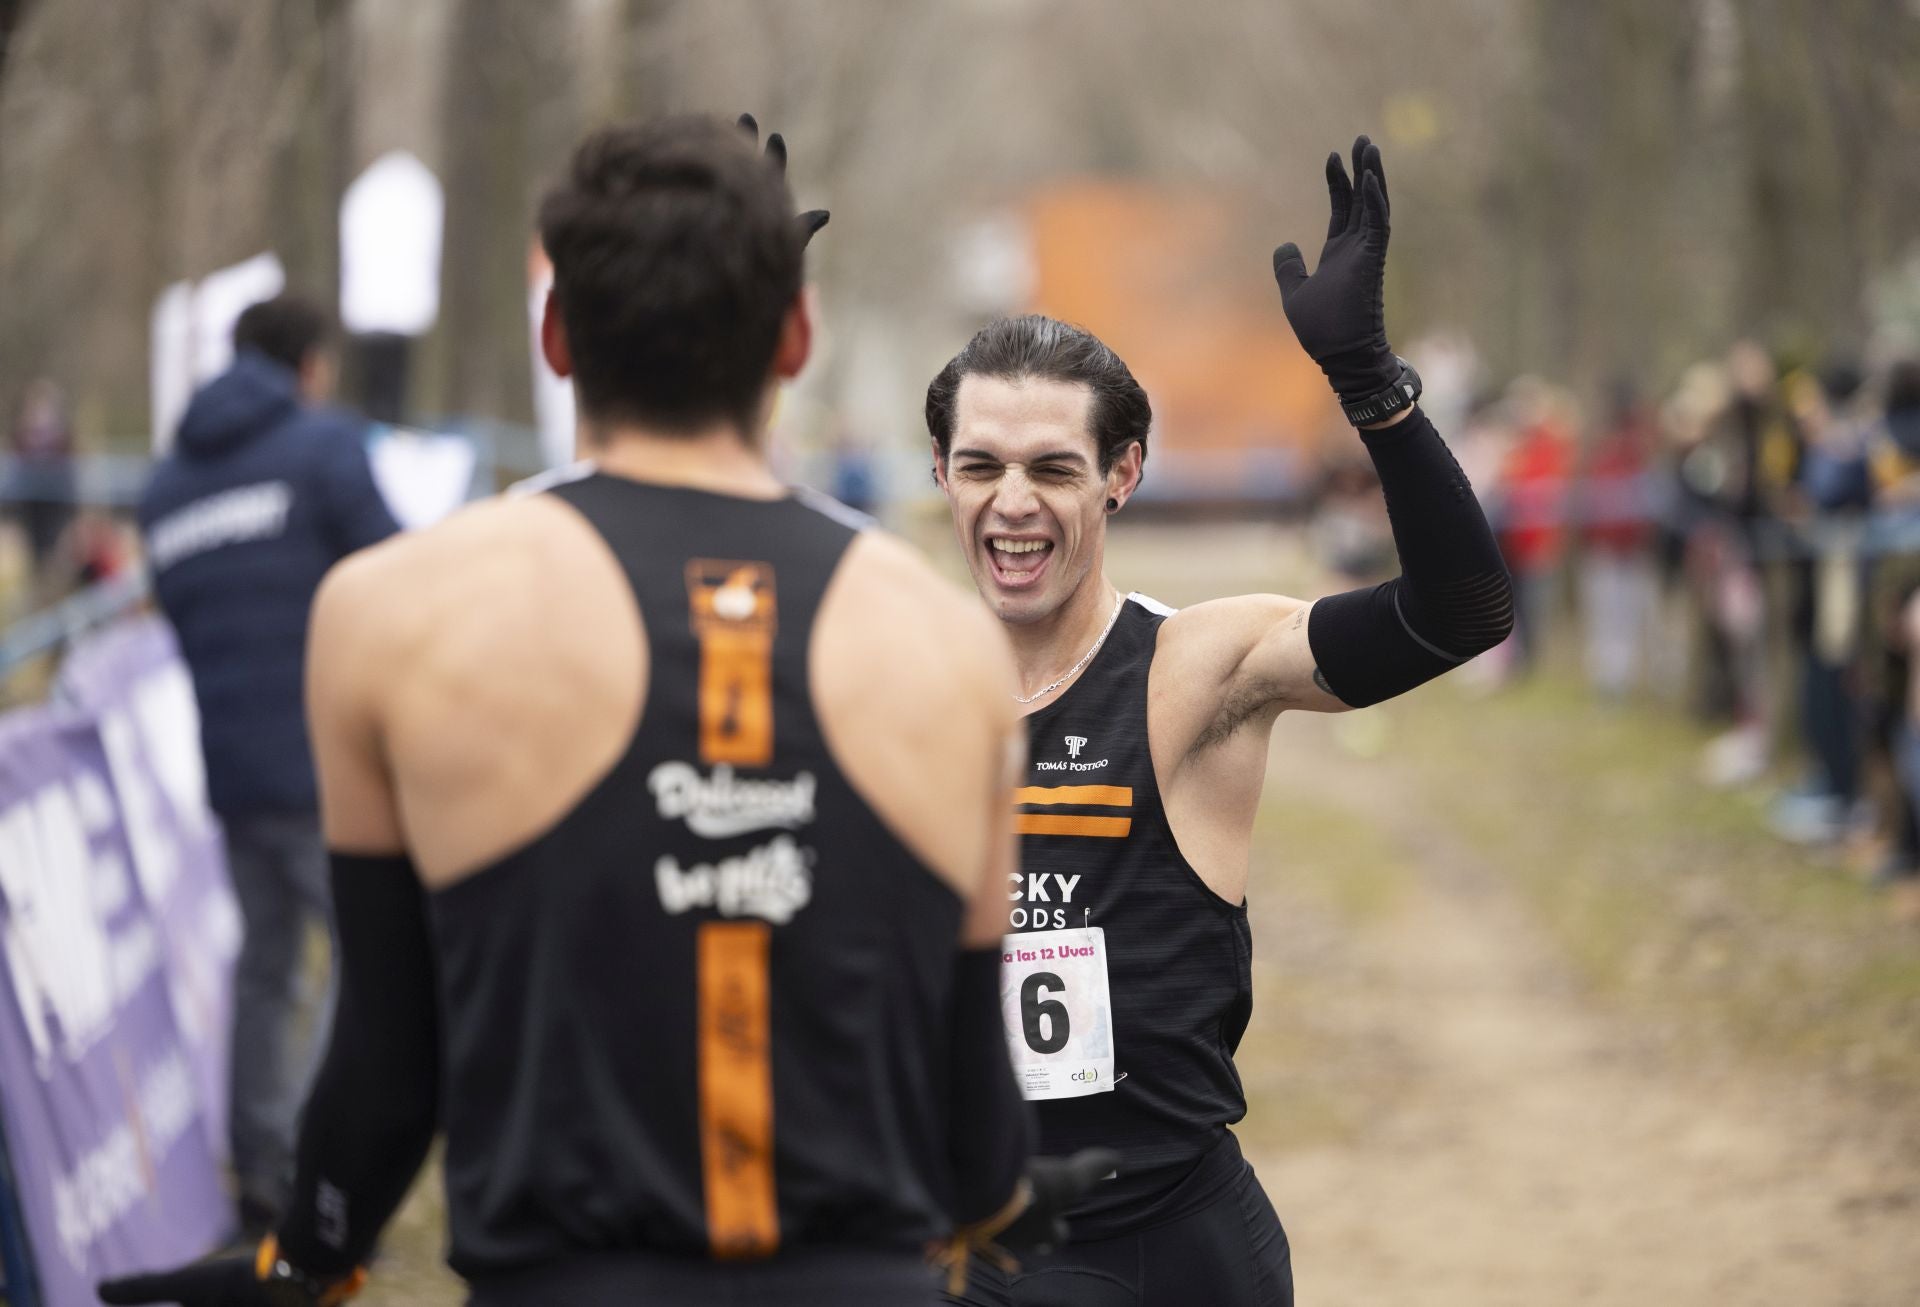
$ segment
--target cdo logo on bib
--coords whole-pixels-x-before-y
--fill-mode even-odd
[[[1089,1067],[1072,1072],[1068,1078],[1074,1083],[1093,1083],[1099,1081],[1099,1072],[1097,1068]]]

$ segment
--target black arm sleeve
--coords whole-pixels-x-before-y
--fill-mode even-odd
[[[1035,1130],[1031,1110],[1018,1091],[1009,1058],[1001,1013],[999,979],[1002,952],[997,948],[963,950],[956,958],[951,1058],[952,1112],[950,1122],[949,1153],[954,1179],[954,1222],[962,1227],[988,1218],[1005,1209],[1024,1173],[1034,1146]]]
[[[1491,530],[1466,477],[1424,413],[1417,409],[1395,426],[1360,433],[1378,472],[1403,575],[1377,586],[1318,599],[1310,612],[1309,645],[1328,690],[1351,707],[1364,707],[1398,695],[1440,675],[1504,640],[1513,627],[1511,582]]]
[[[424,889],[405,855],[371,857],[333,853],[332,884],[339,942],[339,997],[329,1047],[303,1115],[298,1142],[295,1189],[278,1241],[288,1261],[304,1272],[322,1278],[345,1274],[364,1262],[424,1160],[436,1129],[439,1086],[437,992]]]

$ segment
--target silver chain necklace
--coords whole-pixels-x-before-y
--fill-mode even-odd
[[[1110,633],[1124,604],[1124,596],[1117,593],[1114,608],[1099,636],[1077,662],[1064,674],[1043,688],[1028,696],[1013,695],[1014,701],[1021,705],[1029,704],[1051,693],[1082,670],[1097,653]]]

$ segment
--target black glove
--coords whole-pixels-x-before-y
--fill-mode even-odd
[[[1090,1148],[1066,1157],[1032,1157],[1017,1194],[1000,1213],[956,1231],[952,1238],[932,1251],[934,1264],[947,1272],[947,1292],[954,1297],[963,1293],[970,1256],[979,1255],[1010,1274],[1018,1269],[1017,1255],[1049,1251],[1069,1237],[1063,1213],[1098,1181],[1112,1173],[1119,1163],[1119,1154],[1110,1149]]]
[[[825,210],[810,210],[796,216],[804,249],[815,234],[828,223],[831,214]],[[784,178],[788,159],[787,149],[783,137],[777,131],[767,138],[765,156]],[[754,143],[758,143],[759,131],[757,122],[751,113],[742,113],[736,123]]]
[[[1358,401],[1394,385],[1402,370],[1387,341],[1384,323],[1384,265],[1389,235],[1389,207],[1380,150],[1363,134],[1353,143],[1353,184],[1337,152],[1329,155],[1326,168],[1331,204],[1329,231],[1315,273],[1309,277],[1299,248],[1290,242],[1274,250],[1273,267],[1287,317],[1301,345],[1325,373],[1337,394],[1345,401]]]
[[[1064,1158],[1035,1156],[1030,1160],[1026,1177],[1032,1196],[1025,1209],[994,1236],[994,1242],[1011,1253],[1045,1252],[1066,1241],[1069,1232],[1062,1214],[1100,1180],[1116,1171],[1120,1155],[1111,1149],[1089,1148]]]
[[[218,1258],[170,1270],[101,1281],[96,1288],[103,1304],[181,1303],[182,1307],[270,1307],[265,1284],[257,1277],[252,1257],[231,1256]]]
[[[269,1238],[255,1253],[213,1258],[166,1271],[133,1275],[99,1282],[95,1289],[104,1304],[178,1304],[182,1307],[333,1307],[351,1297],[364,1283],[364,1272],[357,1271],[339,1280],[323,1283],[309,1279],[279,1259],[275,1242]]]

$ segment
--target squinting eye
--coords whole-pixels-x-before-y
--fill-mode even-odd
[[[976,463],[962,466],[960,470],[963,474],[972,475],[993,475],[998,469],[993,465]]]

